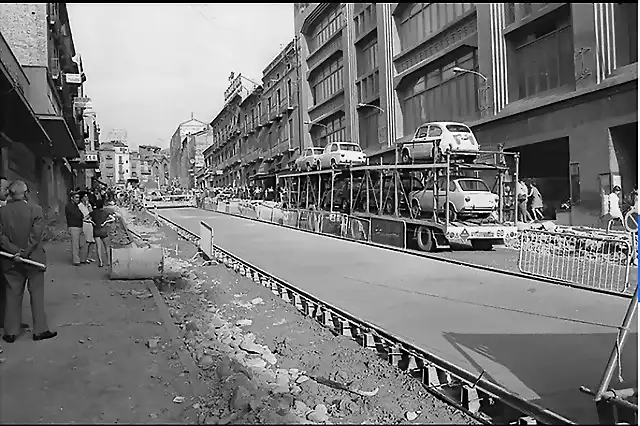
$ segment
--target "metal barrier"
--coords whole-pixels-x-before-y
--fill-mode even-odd
[[[195,196],[183,195],[166,195],[168,196],[155,197],[152,199],[145,199],[145,206],[148,208],[152,207],[163,208],[191,207],[197,207],[197,202]]]
[[[587,288],[616,293],[627,293],[629,289],[629,274],[634,252],[631,242],[613,237],[565,232],[560,233],[537,230],[525,230],[521,232],[518,265],[520,272],[537,277],[552,279]]]
[[[202,221],[200,223],[200,237],[198,246],[200,250],[202,250],[206,256],[213,259],[213,230],[211,226]]]

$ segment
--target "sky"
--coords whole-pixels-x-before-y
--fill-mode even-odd
[[[154,145],[167,148],[172,134],[180,123],[193,117],[209,123],[223,107],[223,93],[229,85],[230,72],[241,73],[253,81],[260,82],[263,70],[294,37],[293,4],[71,4],[67,3],[68,11],[76,53],[80,54],[87,79],[84,85],[85,95],[91,98],[101,131],[101,139],[105,140],[111,129],[124,129],[127,133],[129,146]]]

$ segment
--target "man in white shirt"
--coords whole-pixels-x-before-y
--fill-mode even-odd
[[[615,185],[613,188],[611,193],[607,196],[607,200],[608,210],[609,219],[607,227],[607,232],[609,232],[614,221],[622,222],[623,216],[620,206],[620,200],[621,190],[620,186]]]
[[[529,191],[524,181],[521,178],[516,185],[516,191],[518,210],[518,215],[521,221],[527,223],[531,221],[531,218],[527,208],[528,195]]]

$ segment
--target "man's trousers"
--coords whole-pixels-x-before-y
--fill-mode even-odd
[[[16,266],[4,272],[7,284],[6,293],[6,308],[4,326],[4,335],[18,335],[20,332],[20,326],[22,319],[22,303],[25,289],[25,285],[28,285],[33,324],[33,330],[34,334],[39,334],[48,330],[45,312],[44,301],[44,272],[23,266]]]

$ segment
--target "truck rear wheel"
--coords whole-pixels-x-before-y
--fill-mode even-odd
[[[431,252],[435,250],[435,241],[434,237],[433,232],[429,227],[423,226],[419,226],[416,231],[416,239],[419,249],[426,252]]]

